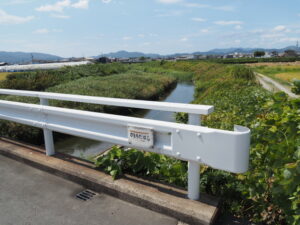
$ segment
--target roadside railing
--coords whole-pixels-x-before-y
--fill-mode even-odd
[[[36,127],[43,129],[45,142],[46,154],[50,156],[55,154],[53,136],[52,132],[54,131],[95,140],[103,141],[162,154],[182,160],[188,161],[188,198],[195,200],[199,198],[200,172],[200,164],[205,164],[217,169],[223,170],[235,173],[242,173],[247,171],[249,162],[250,130],[247,127],[235,126],[234,131],[228,131],[203,127],[201,126],[201,115],[207,115],[213,112],[213,106],[134,100],[76,95],[41,92],[0,89],[0,94],[33,97],[40,98],[40,105],[0,100],[0,119],[12,121]],[[70,109],[49,106],[49,99],[106,105],[132,108],[147,109],[176,112],[184,112],[189,114],[189,124],[182,124],[124,116]]]

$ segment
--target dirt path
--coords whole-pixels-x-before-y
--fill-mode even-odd
[[[300,96],[293,93],[288,88],[274,80],[262,74],[256,73],[256,74],[258,80],[265,89],[273,92],[274,91],[282,91],[284,92],[292,98],[299,98]]]

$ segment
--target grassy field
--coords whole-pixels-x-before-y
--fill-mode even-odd
[[[0,72],[0,81],[1,81],[5,80],[8,74],[9,74],[11,73],[4,72]]]
[[[274,63],[276,64],[271,64],[259,65],[253,66],[254,70],[258,72],[268,76],[278,81],[283,84],[288,85],[290,86],[292,81],[295,79],[300,79],[300,65],[298,64],[278,64]]]

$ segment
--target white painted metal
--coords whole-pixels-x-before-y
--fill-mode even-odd
[[[200,197],[200,165],[198,162],[190,161],[188,163],[188,198],[194,200],[198,200]]]
[[[51,156],[55,154],[55,149],[54,145],[53,132],[50,130],[46,128],[44,128],[43,131],[44,135],[44,139],[46,151],[46,154],[47,156]],[[48,107],[49,103],[48,99],[42,99],[41,97],[40,102],[40,104]],[[47,119],[47,115],[44,115],[44,118]]]
[[[138,147],[129,144],[128,135],[128,126],[141,127],[148,127],[153,129],[155,142],[153,148],[145,149],[144,150],[166,155],[183,160],[198,163],[201,158],[201,163],[206,164],[214,168],[236,173],[242,173],[247,171],[249,159],[250,131],[247,127],[236,126],[234,131],[227,131],[198,126],[174,123],[114,115],[76,110],[47,106],[6,101],[0,100],[0,119],[8,120],[32,126],[91,139],[109,142],[130,147]]]
[[[199,193],[200,185],[200,160],[202,159],[198,158],[199,162],[189,161],[188,164],[188,198],[194,200],[198,200],[200,196],[200,191]],[[201,116],[197,114],[189,114],[189,124],[192,125],[196,125],[200,126],[201,124]],[[201,137],[201,133],[197,134],[200,139]]]
[[[165,102],[148,101],[138,100],[121,99],[115,98],[97,97],[78,95],[65,94],[44,92],[26,91],[6,89],[0,89],[0,94],[22,96],[35,97],[45,99],[50,99],[88,103],[104,105],[119,106],[124,107],[144,109],[157,110],[173,112],[183,112],[195,114],[207,115],[213,112],[214,108],[213,106],[192,104],[171,103]]]
[[[214,168],[236,173],[242,173],[247,171],[249,160],[250,131],[247,127],[236,126],[234,131],[227,131],[208,128],[199,126],[201,123],[201,115],[206,115],[213,112],[213,106],[184,104],[148,101],[121,99],[64,94],[40,92],[0,89],[0,94],[35,97],[40,98],[40,104],[43,106],[21,103],[0,100],[0,118],[41,128],[44,130],[44,135],[47,156],[55,153],[52,130],[54,131],[101,141],[105,141],[130,147],[134,147],[138,148],[142,146],[143,150],[159,153],[183,160],[188,161],[188,198],[195,200],[199,199],[200,173],[200,163],[208,165]],[[172,123],[160,121],[112,115],[53,107],[48,106],[48,99],[108,105],[135,108],[189,113],[189,125]],[[134,132],[141,132],[147,136],[149,140],[139,140],[131,137],[130,129]]]

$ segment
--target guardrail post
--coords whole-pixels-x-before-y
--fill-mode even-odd
[[[45,145],[46,151],[46,155],[49,156],[54,155],[55,153],[54,142],[53,138],[53,134],[51,130],[45,128],[43,129]],[[46,99],[40,98],[40,105],[43,105],[48,106],[49,104],[49,103],[48,99]]]
[[[194,200],[198,200],[200,196],[200,189],[199,191],[200,185],[200,164],[196,162],[189,161],[188,164],[188,198]],[[201,116],[196,114],[189,114],[189,124],[192,125],[201,125]]]

